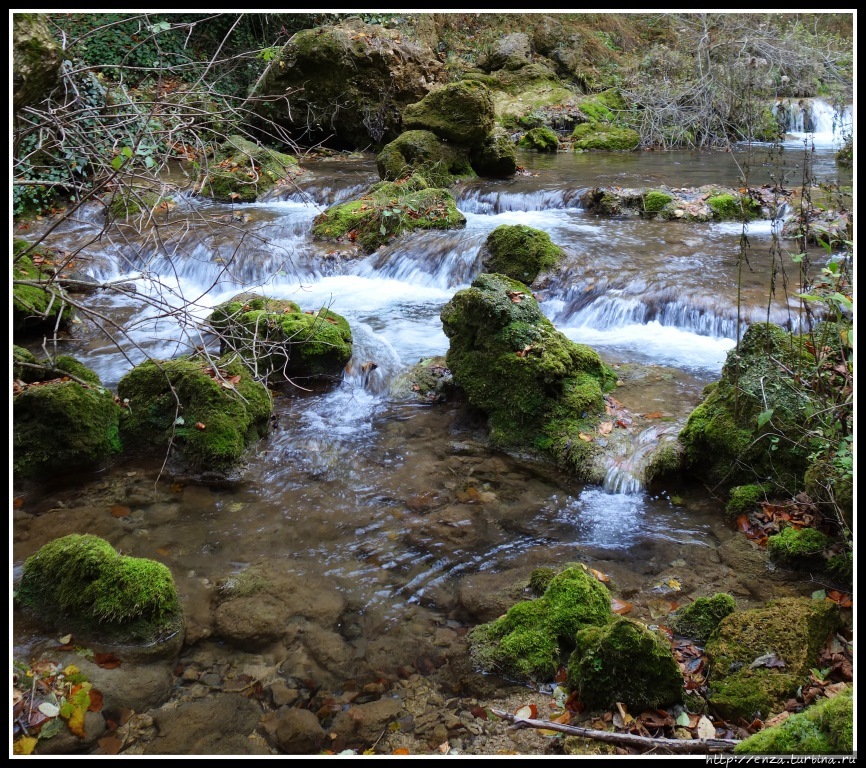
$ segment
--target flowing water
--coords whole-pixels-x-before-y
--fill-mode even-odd
[[[213,341],[195,329],[212,307],[243,290],[294,300],[307,310],[327,305],[350,320],[355,354],[341,381],[277,392],[275,428],[251,452],[241,481],[214,488],[158,475],[160,466],[138,461],[80,481],[28,489],[13,525],[16,565],[49,539],[70,532],[99,533],[126,553],[159,559],[172,569],[200,638],[208,635],[210,589],[220,579],[262,560],[280,564],[298,582],[346,599],[338,630],[357,658],[372,663],[374,642],[381,645],[377,664],[410,662],[440,627],[479,620],[469,595],[486,578],[580,559],[611,574],[621,595],[652,595],[660,578],[677,577],[687,592],[726,577],[716,550],[733,535],[722,520],[721,503],[699,488],[642,488],[639,478],[642,458],[659,440],[676,434],[706,384],[716,379],[737,334],[738,259],[743,228],[739,223],[692,224],[596,218],[578,207],[580,190],[597,185],[739,186],[745,151],[726,153],[521,154],[519,160],[529,174],[502,181],[481,180],[460,184],[455,193],[468,224],[458,231],[415,233],[365,258],[348,259],[339,246],[312,245],[308,232],[319,210],[356,193],[377,177],[370,159],[312,163],[301,185],[266,202],[236,207],[180,198],[163,225],[161,245],[123,225],[104,230],[101,212],[89,209],[50,235],[48,243],[67,250],[87,245],[96,278],[135,282],[137,293],[94,294],[87,303],[129,331],[110,340],[85,324],[61,348],[95,369],[110,388],[145,354],[164,359]],[[480,272],[479,248],[492,228],[519,223],[545,230],[567,252],[562,267],[537,291],[543,311],[571,339],[594,346],[620,373],[622,385],[614,395],[635,413],[657,412],[663,417],[632,428],[628,447],[612,460],[605,487],[582,487],[541,466],[486,450],[483,426],[458,403],[422,405],[393,401],[388,394],[391,378],[420,359],[448,351],[438,314],[444,304]],[[742,270],[741,325],[766,318],[795,325],[798,315],[779,293],[768,309],[773,221],[748,224],[749,265]],[[794,136],[779,160],[763,147],[750,161],[750,185],[769,184],[783,162],[793,184],[805,159]],[[808,160],[818,178],[838,180],[831,144],[819,144]],[[32,628],[20,623],[14,639],[19,651],[33,643]],[[114,518],[111,507],[127,504],[130,514]],[[164,304],[186,309],[165,317]]]

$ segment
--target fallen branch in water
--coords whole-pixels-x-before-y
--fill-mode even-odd
[[[512,728],[521,728],[528,727],[558,731],[566,734],[629,747],[660,749],[679,754],[701,754],[733,752],[739,741],[727,739],[700,739],[686,740],[648,737],[632,734],[603,731],[533,719],[521,718],[501,710],[491,709],[492,714],[513,723]]]

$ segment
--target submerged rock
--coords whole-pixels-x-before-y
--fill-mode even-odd
[[[838,608],[834,603],[803,598],[783,598],[756,609],[732,613],[722,620],[707,642],[706,651],[710,664],[710,703],[717,713],[726,718],[743,717],[750,721],[755,716],[764,718],[783,709],[786,702],[807,679],[810,668],[815,665],[819,651],[832,631],[836,630],[841,622]]]
[[[391,385],[390,396],[393,400],[403,401],[410,400],[422,403],[440,403],[449,400],[454,388],[452,375],[445,362],[445,357],[436,357],[423,359],[406,371],[395,377]]]
[[[668,641],[638,622],[620,616],[605,625],[586,628],[577,633],[575,649],[569,660],[569,687],[579,692],[581,701],[592,709],[606,709],[621,701],[632,711],[661,707],[680,702],[683,698],[683,678]]]
[[[602,482],[592,458],[600,448],[580,435],[593,430],[604,410],[603,390],[614,387],[616,377],[591,348],[572,342],[554,328],[541,312],[535,299],[525,285],[502,275],[482,274],[466,289],[457,293],[442,310],[441,317],[450,345],[446,359],[455,381],[465,392],[470,402],[488,415],[491,444],[500,448],[543,455],[570,470],[580,479]]]
[[[238,361],[221,358],[212,365],[202,358],[180,358],[167,361],[147,361],[135,367],[118,383],[118,395],[124,402],[125,409],[120,421],[121,434],[128,450],[149,454],[171,451],[174,463],[188,470],[221,475],[236,468],[247,446],[267,433],[272,406],[270,394],[264,385],[252,379],[248,370]]]
[[[60,621],[85,637],[122,643],[150,644],[181,634],[183,618],[173,578],[167,567],[153,560],[119,555],[108,542],[96,536],[74,534],[51,541],[25,561],[17,594],[18,602],[50,623]]]
[[[212,161],[205,167],[201,167],[202,177],[197,184],[198,192],[220,202],[253,202],[271,190],[280,181],[299,174],[298,163],[294,157],[259,145],[239,135],[229,137],[220,147]]]
[[[257,378],[273,382],[301,377],[339,376],[352,355],[352,336],[349,324],[342,316],[323,307],[316,312],[303,312],[293,301],[272,299],[254,294],[243,294],[215,308],[207,321],[220,336],[221,353],[233,352],[239,355],[248,369],[256,372]]]
[[[26,367],[22,363],[38,364],[33,356],[23,350],[15,354],[24,383],[13,392],[13,469],[16,476],[31,478],[97,469],[121,451],[119,428],[120,410],[112,394],[101,386],[97,375],[73,358],[61,355],[52,365],[46,362],[42,372]],[[65,373],[74,375],[80,382],[68,378]]]

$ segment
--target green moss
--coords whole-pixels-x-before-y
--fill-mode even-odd
[[[731,516],[734,517],[754,511],[760,502],[766,499],[766,493],[764,487],[758,484],[749,484],[742,486],[737,486],[730,489],[729,494],[729,500],[726,506],[726,513]]]
[[[72,358],[62,357],[57,360],[57,367],[90,382],[86,386],[71,380],[29,385],[13,397],[13,469],[16,476],[36,478],[41,476],[96,469],[122,450],[119,435],[119,410],[111,393],[101,388],[98,376]],[[27,375],[30,382],[53,379],[57,373]]]
[[[223,382],[239,375],[239,380],[228,387],[222,385],[207,362],[193,357],[166,361],[147,361],[137,366],[118,383],[118,396],[129,401],[120,422],[124,445],[144,453],[164,452],[170,447],[191,470],[225,472],[237,465],[246,446],[267,433],[272,405],[270,395],[264,385],[252,379],[247,369],[239,362],[221,358],[217,363]]]
[[[118,190],[109,197],[107,203],[106,214],[111,221],[140,219],[144,214],[149,214],[160,205],[171,203],[171,198],[160,196],[152,191],[142,191],[134,192],[130,190]]]
[[[543,594],[556,574],[556,572],[553,568],[541,567],[533,570],[530,576],[528,585],[531,591],[538,596],[544,595]]]
[[[853,165],[853,158],[854,154],[853,145],[853,137],[848,137],[843,145],[836,154],[835,158],[837,163],[844,168],[851,168]]]
[[[710,597],[704,597],[698,598],[692,603],[678,609],[670,616],[669,623],[670,628],[678,634],[695,640],[700,644],[704,644],[708,639],[721,620],[736,610],[736,603],[730,595],[723,593],[718,593]]]
[[[586,480],[587,456],[597,448],[579,439],[579,432],[594,429],[604,411],[602,391],[615,386],[615,376],[592,349],[572,342],[554,328],[541,312],[526,285],[497,274],[482,274],[466,289],[457,293],[440,312],[444,330],[450,341],[447,362],[456,382],[465,392],[470,402],[488,414],[491,445],[505,449],[545,455]]]
[[[469,633],[470,653],[473,662],[479,669],[519,680],[547,681],[552,679],[558,669],[562,653],[566,653],[573,647],[575,633],[584,627],[603,624],[611,620],[610,597],[606,587],[592,577],[581,566],[571,566],[551,579],[542,597],[515,605],[503,617],[475,628]]]
[[[556,152],[559,145],[559,139],[555,132],[547,126],[542,126],[530,129],[519,141],[519,146],[529,149],[533,149],[542,152]]]
[[[644,483],[648,486],[663,478],[667,478],[680,472],[682,465],[682,450],[678,443],[672,441],[668,441],[660,444],[650,455],[643,469],[643,475]]]
[[[445,142],[428,130],[411,130],[403,133],[393,141],[385,146],[377,156],[377,168],[380,178],[389,181],[396,181],[415,174],[424,179],[426,186],[439,187],[446,187],[459,178],[474,178],[475,173],[469,159],[469,151],[464,147]]]
[[[368,253],[402,234],[418,229],[450,229],[464,226],[467,220],[457,208],[454,198],[447,190],[426,187],[426,181],[416,174],[407,179],[394,182],[380,182],[358,199],[330,207],[314,220],[312,233],[315,240],[346,240],[359,243]]]
[[[743,195],[735,195],[728,193],[722,193],[708,198],[707,203],[712,211],[715,218],[721,220],[750,220],[761,216],[760,204],[750,197]]]
[[[488,88],[482,83],[476,80],[462,80],[457,82],[450,83],[432,91],[419,102],[408,105],[403,111],[403,124],[408,129],[420,129],[432,132],[446,140],[466,145],[481,143],[491,132],[494,126],[494,105]]]
[[[563,249],[553,244],[547,232],[523,225],[500,225],[489,234],[486,241],[486,252],[483,259],[483,264],[485,271],[501,274],[528,285],[532,284],[540,272],[548,271],[557,265],[564,255]]]
[[[238,135],[232,135],[222,144],[199,184],[200,192],[220,202],[252,202],[273,188],[277,182],[297,173],[297,160],[293,157],[258,145]]]
[[[750,327],[736,349],[729,352],[719,383],[707,391],[705,399],[692,413],[679,437],[684,448],[685,466],[711,485],[723,487],[758,484],[794,495],[802,489],[804,473],[809,464],[810,444],[802,439],[804,426],[809,420],[810,402],[794,384],[788,371],[803,371],[815,367],[815,359],[805,347],[804,339],[789,334],[777,326],[757,323]],[[757,417],[770,408],[773,418],[759,426]]]
[[[774,561],[794,566],[800,565],[804,566],[816,562],[816,556],[830,547],[832,541],[828,536],[813,528],[798,529],[789,527],[777,534],[769,537],[767,544],[767,551],[770,558]]]
[[[220,336],[223,354],[229,350],[239,354],[249,369],[255,371],[258,378],[273,381],[316,376],[339,376],[352,354],[352,336],[350,327],[345,318],[323,307],[317,312],[302,312],[294,302],[248,294],[218,306],[207,321]]]
[[[555,108],[572,98],[573,94],[549,68],[537,63],[532,63],[515,70],[498,70],[492,78],[480,75],[470,75],[474,78],[485,78],[492,90],[496,119],[502,125],[510,127],[522,124],[526,117],[538,111],[543,111],[548,107]]]
[[[618,127],[604,122],[597,123],[586,123],[576,126],[572,135],[574,140],[573,145],[576,150],[598,150],[619,151],[636,149],[640,141],[639,133],[631,129]]]
[[[656,190],[650,190],[645,193],[643,197],[644,205],[644,212],[656,214],[661,212],[669,206],[673,199],[672,195]]]
[[[827,562],[827,570],[835,576],[843,581],[847,586],[851,586],[853,582],[854,556],[852,551],[848,550],[840,554],[830,557]]]
[[[65,300],[66,293],[54,279],[54,271],[48,267],[53,264],[54,253],[48,249],[38,248],[33,250],[27,255],[23,255],[23,251],[31,245],[26,241],[16,238],[13,242],[13,258],[11,267],[12,287],[12,311],[13,337],[27,336],[53,330],[58,324],[61,329],[67,326],[72,316],[72,308]],[[16,284],[15,280],[39,283],[39,285]]]
[[[92,535],[69,535],[50,542],[25,561],[17,597],[23,605],[52,622],[60,618],[88,628],[91,633],[132,641],[150,642],[178,629],[182,621],[179,601],[172,576],[167,567],[151,560],[120,555],[104,540]]]
[[[581,701],[591,709],[605,709],[621,702],[633,711],[665,706],[683,701],[683,678],[669,645],[661,636],[635,621],[619,617],[607,624],[584,629],[577,633],[575,649],[569,660],[568,683],[570,688],[579,691]]]
[[[752,717],[757,711],[764,717],[783,708],[786,700],[806,678],[829,634],[840,626],[839,610],[831,601],[819,601],[806,598],[782,598],[759,608],[730,614],[721,621],[705,646],[710,666],[710,704],[725,717]],[[755,660],[766,656],[775,656],[784,667],[750,667]]]
[[[13,345],[12,354],[12,374],[13,380],[19,380],[27,382],[35,381],[39,379],[38,372],[21,365],[25,363],[33,365],[37,364],[37,359],[30,351],[17,345]]]
[[[830,699],[823,699],[800,713],[793,714],[779,725],[764,729],[742,741],[733,751],[737,754],[807,755],[830,754],[853,754],[853,688],[849,688]]]
[[[470,157],[472,168],[479,176],[500,178],[513,175],[517,171],[516,149],[507,132],[500,128],[496,128],[480,145],[476,145],[471,149]]]

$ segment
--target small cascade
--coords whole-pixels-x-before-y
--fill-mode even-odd
[[[352,324],[353,346],[353,354],[344,371],[343,386],[354,388],[360,388],[373,395],[383,395],[388,392],[393,378],[402,368],[400,357],[391,344],[381,335],[376,334],[370,326],[364,323]]]
[[[611,452],[606,459],[608,464],[603,484],[603,488],[610,493],[621,494],[637,494],[645,488],[645,470],[649,461],[664,442],[674,440],[682,427],[681,423],[668,423],[650,425],[634,436],[623,431],[617,443],[618,450]]]
[[[456,195],[458,206],[462,212],[486,215],[514,212],[544,211],[580,208],[579,199],[582,189],[544,189],[532,191],[490,190],[479,186],[465,186],[458,189]]]
[[[780,101],[773,106],[773,111],[783,126],[786,133],[798,138],[809,136],[814,142],[824,145],[841,144],[845,135],[850,135],[853,129],[853,108],[850,104],[841,111],[821,99],[803,99],[797,100],[791,99]]]

